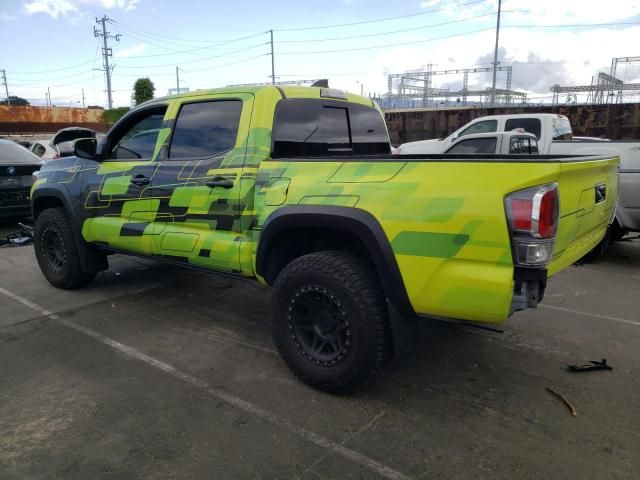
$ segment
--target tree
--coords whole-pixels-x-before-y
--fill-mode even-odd
[[[26,106],[30,105],[30,102],[26,99],[16,96],[12,96],[11,94],[8,98],[9,102],[6,99],[2,101],[0,101],[0,105],[8,105],[9,103],[10,101],[10,105],[15,105]]]
[[[136,106],[150,99],[154,98],[155,87],[152,81],[148,78],[140,78],[135,82],[134,87],[134,95]]]

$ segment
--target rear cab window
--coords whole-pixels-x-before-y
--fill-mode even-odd
[[[536,118],[513,118],[506,121],[504,130],[507,132],[517,129],[523,129],[525,132],[534,134],[537,140],[539,140],[541,136],[541,121]]]
[[[509,154],[537,154],[538,150],[537,141],[530,138],[524,137],[512,137],[510,141],[510,147]]]
[[[458,143],[446,151],[447,154],[490,154],[495,153],[497,140],[497,137],[488,137],[484,138],[474,138],[463,140]]]
[[[320,99],[306,99],[293,98],[280,100],[276,108],[273,130],[273,145],[272,154],[274,158],[283,157],[326,156],[390,154],[390,145],[387,130],[382,116],[377,109],[359,104]]]

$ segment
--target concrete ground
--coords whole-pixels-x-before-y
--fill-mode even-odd
[[[639,478],[640,454],[640,239],[617,243],[603,261],[569,268],[551,280],[543,306],[511,317],[501,334],[462,326],[425,321],[419,329],[420,351],[394,363],[367,389],[353,396],[336,397],[314,391],[295,380],[274,350],[268,326],[268,291],[254,282],[233,280],[121,256],[111,258],[111,268],[87,288],[71,292],[52,289],[38,271],[32,247],[0,247],[0,479],[18,479],[363,478],[612,479]],[[577,374],[568,372],[565,365],[603,358],[615,369]],[[561,392],[577,408],[576,418],[545,387]]]

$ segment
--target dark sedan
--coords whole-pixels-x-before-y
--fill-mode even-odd
[[[12,141],[0,139],[0,218],[17,217],[23,217],[30,216],[30,191],[33,181],[33,173],[39,170],[43,164],[42,160],[18,144]]]

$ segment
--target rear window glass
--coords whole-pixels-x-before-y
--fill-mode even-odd
[[[25,148],[17,144],[0,142],[0,161],[4,164],[37,164],[41,162],[41,160]]]
[[[572,140],[572,131],[571,126],[569,120],[565,117],[559,117],[553,119],[552,125],[553,133],[553,140]]]
[[[539,119],[535,118],[514,118],[506,121],[505,127],[505,131],[509,132],[515,129],[521,128],[526,132],[534,134],[539,141],[541,134],[541,123]]]
[[[386,154],[390,153],[390,146],[387,132],[383,117],[375,108],[359,105],[324,100],[304,99],[287,99],[279,102],[274,121],[274,134],[273,157],[279,157]]]
[[[235,146],[242,107],[242,100],[223,100],[185,104],[180,109],[175,125],[168,156],[172,159],[209,157],[220,154],[231,149]]]
[[[512,137],[510,144],[510,154],[533,154],[538,153],[538,149],[536,141],[530,138],[518,137]]]
[[[449,149],[446,153],[451,154],[479,154],[484,153],[486,154],[495,153],[496,145],[496,137],[491,137],[487,138],[474,138],[461,141]]]

